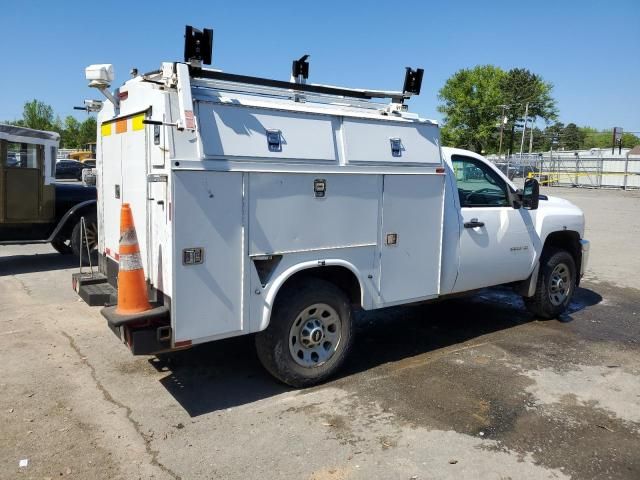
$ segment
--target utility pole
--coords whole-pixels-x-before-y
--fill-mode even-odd
[[[503,135],[505,120],[505,111],[507,106],[506,105],[502,105],[502,113],[500,121],[500,132],[499,149],[498,158],[500,161],[501,157],[501,152],[503,140]]]
[[[525,109],[524,122],[521,141],[520,156],[520,160],[522,160],[523,149],[524,143],[525,134],[527,125],[528,117],[528,110],[529,104],[527,101]]]
[[[529,147],[529,154],[533,153],[532,152],[533,134],[534,127],[533,122],[533,120],[532,119],[532,124],[530,128],[530,132]]]

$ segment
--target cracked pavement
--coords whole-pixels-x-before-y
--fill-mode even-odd
[[[297,391],[279,384],[263,371],[253,350],[252,337],[232,339],[161,357],[133,357],[111,332],[97,310],[82,303],[70,288],[74,262],[45,246],[0,247],[0,401],[0,479],[28,478],[165,479],[219,478],[306,479],[329,480],[385,478],[640,479],[640,280],[628,273],[640,268],[640,258],[628,255],[640,227],[634,213],[640,206],[640,194],[553,189],[551,193],[574,200],[587,211],[588,238],[594,242],[590,271],[568,314],[559,321],[537,321],[524,310],[521,300],[506,289],[485,290],[476,296],[442,303],[390,309],[358,315],[358,334],[352,360],[339,378],[319,387]],[[615,227],[625,221],[630,233],[620,234]],[[28,467],[17,466],[22,459],[29,459]]]

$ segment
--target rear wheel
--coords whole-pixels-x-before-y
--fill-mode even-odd
[[[269,326],[266,330],[256,335],[256,346],[259,359],[269,372],[284,383],[298,388],[310,386],[324,381],[334,374],[342,365],[352,345],[353,331],[353,323],[351,305],[344,292],[331,283],[317,279],[307,279],[299,288],[289,287],[278,295]]]
[[[81,245],[81,219],[78,219],[77,223],[73,227],[70,244],[73,254],[78,257],[82,256],[84,266],[89,264],[89,259],[87,253],[87,245],[91,259],[91,263],[96,265],[98,256],[97,252],[98,246],[98,234],[97,219],[95,214],[90,214],[85,217],[86,235],[83,236]]]
[[[576,287],[576,268],[574,260],[571,254],[564,250],[551,248],[543,254],[534,297],[525,298],[525,303],[528,309],[537,316],[547,319],[555,318],[564,312],[569,305]]]

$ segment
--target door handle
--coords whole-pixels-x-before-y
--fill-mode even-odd
[[[476,218],[472,218],[471,221],[467,222],[464,223],[464,227],[467,228],[471,228],[482,227],[485,225],[484,222],[478,221],[478,219]]]

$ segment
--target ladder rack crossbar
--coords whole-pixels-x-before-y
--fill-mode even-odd
[[[190,77],[197,78],[226,81],[230,82],[253,85],[284,89],[299,92],[304,92],[334,96],[355,98],[363,100],[370,100],[376,98],[387,98],[397,103],[402,103],[408,96],[402,92],[394,91],[383,91],[352,89],[314,84],[304,84],[272,79],[235,74],[199,68],[189,67]]]

